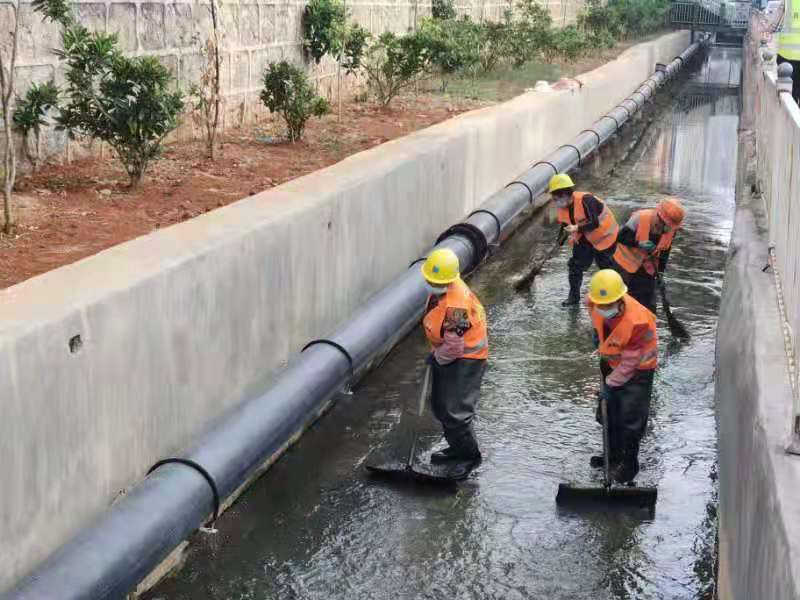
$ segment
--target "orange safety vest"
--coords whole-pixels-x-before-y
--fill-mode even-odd
[[[658,353],[657,348],[657,336],[655,315],[627,293],[623,298],[624,304],[624,311],[618,322],[606,339],[605,334],[604,319],[595,309],[593,304],[590,308],[591,319],[600,341],[598,352],[603,359],[607,361],[611,368],[615,368],[621,363],[621,355],[628,343],[636,326],[646,326],[645,345],[636,369],[641,370],[654,370],[657,366]]]
[[[643,265],[648,274],[655,275],[657,262],[660,252],[670,249],[676,230],[671,231],[662,233],[654,252],[650,255],[640,248],[627,246],[621,243],[617,245],[614,257],[615,262],[621,267],[631,274],[636,273]],[[656,217],[656,209],[642,209],[634,213],[627,225],[636,225],[636,242],[649,241],[652,223]]]
[[[426,314],[423,320],[423,326],[428,340],[435,349],[443,343],[443,326],[446,318],[450,315],[452,311],[460,309],[466,312],[470,327],[464,334],[464,358],[473,359],[488,359],[488,342],[486,317],[484,308],[476,296],[460,278],[449,284],[446,294],[439,301],[437,305]]]
[[[603,201],[598,199],[603,208],[599,217],[599,224],[597,228],[586,233],[578,232],[573,233],[570,239],[570,244],[577,244],[583,235],[597,250],[605,250],[611,247],[616,241],[619,227],[613,213],[609,210]],[[566,225],[584,225],[587,221],[583,201],[585,196],[590,195],[586,192],[573,192],[573,202],[574,222],[570,220],[569,207],[557,209],[557,221]]]

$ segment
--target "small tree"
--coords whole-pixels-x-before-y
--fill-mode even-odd
[[[270,111],[274,113],[279,112],[286,123],[288,135],[291,143],[301,139],[308,119],[314,116],[320,117],[328,113],[330,109],[327,101],[323,98],[316,95],[304,72],[286,61],[282,61],[278,63],[270,63],[264,75],[264,87],[260,97]]]
[[[428,64],[427,52],[419,34],[408,34],[400,37],[391,32],[385,32],[368,48],[364,64],[364,68],[367,78],[368,87],[382,105],[386,106],[404,89],[413,85],[416,76],[423,72]]]
[[[218,14],[220,8],[218,0],[210,0],[210,9],[212,28],[211,35],[202,42],[195,36],[203,66],[199,82],[190,86],[189,93],[194,109],[194,119],[203,129],[208,155],[213,161],[216,157],[217,143],[222,103],[221,84],[221,47],[223,34],[219,31]]]
[[[448,78],[458,71],[472,67],[478,64],[480,60],[480,35],[474,23],[466,16],[461,19],[451,21],[432,19],[424,19],[419,30],[419,35],[427,50],[431,63],[442,77],[442,92],[446,91]]]
[[[26,156],[30,162],[35,173],[38,169],[43,155],[41,146],[42,142],[41,128],[46,125],[45,117],[50,110],[58,106],[58,89],[53,81],[42,84],[33,84],[28,90],[25,96],[17,101],[17,108],[13,116],[14,126],[20,133],[23,140],[23,148]]]
[[[66,64],[66,102],[61,108],[57,123],[71,135],[79,134],[106,142],[113,148],[126,170],[133,188],[140,184],[151,161],[160,154],[164,138],[178,126],[178,117],[184,106],[181,93],[169,90],[172,79],[166,68],[153,57],[126,57],[119,48],[117,35],[90,31],[76,21],[66,0],[33,0],[34,9],[60,24],[63,49],[55,52]]]
[[[9,32],[11,39],[10,49],[5,43],[0,50],[0,99],[2,103],[5,147],[4,153],[3,204],[4,220],[3,231],[7,234],[11,233],[13,226],[12,195],[16,176],[16,148],[12,134],[12,123],[14,110],[15,90],[15,72],[18,50],[18,42],[20,21],[19,4],[13,5],[14,17],[13,31]]]

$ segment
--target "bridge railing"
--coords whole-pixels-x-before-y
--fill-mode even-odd
[[[715,31],[728,30],[745,31],[749,24],[751,6],[749,2],[721,2],[717,0],[679,0],[672,3],[670,9],[670,21],[673,26],[703,30],[711,30]]]
[[[793,435],[787,450],[800,455],[800,380],[798,376],[798,334],[800,330],[800,108],[792,98],[789,65],[775,66],[774,55],[766,45],[772,35],[763,28],[765,21],[754,14],[745,50],[745,89],[742,129],[751,131],[755,139],[755,179],[763,200],[768,223],[770,246],[770,262],[774,275],[783,327],[788,369],[794,396],[792,431]]]

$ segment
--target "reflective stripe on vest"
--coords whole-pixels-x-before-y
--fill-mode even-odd
[[[460,309],[466,312],[470,327],[464,334],[464,358],[475,359],[488,359],[488,340],[485,310],[478,299],[460,278],[449,285],[446,293],[436,306],[427,313],[423,319],[423,327],[428,340],[435,349],[443,343],[443,327],[448,311]]]
[[[650,255],[637,247],[631,247],[621,243],[617,245],[614,257],[615,262],[626,271],[631,274],[635,273],[643,266],[648,274],[655,275],[658,258],[662,251],[668,250],[671,246],[675,234],[675,230],[662,233],[654,252]],[[649,240],[652,224],[657,215],[655,209],[643,209],[633,213],[625,227],[636,231],[636,243]]]
[[[608,362],[609,366],[613,369],[617,368],[621,362],[621,354],[628,344],[635,328],[639,326],[646,326],[647,330],[643,337],[644,347],[636,368],[640,370],[652,370],[656,368],[658,358],[656,324],[656,316],[627,293],[623,298],[625,308],[622,317],[606,339],[604,335],[604,318],[591,306],[590,312],[593,325],[600,339],[600,345],[598,351],[601,357]]]
[[[596,250],[605,250],[611,247],[616,241],[619,227],[613,213],[609,210],[603,201],[597,198],[603,208],[598,218],[599,224],[597,228],[588,232],[574,232],[570,239],[570,244],[576,244],[584,235]],[[567,225],[584,225],[587,221],[583,199],[589,194],[585,192],[573,192],[573,203],[574,223],[570,218],[569,207],[557,209],[557,221]]]

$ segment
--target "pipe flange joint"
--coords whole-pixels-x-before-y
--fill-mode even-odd
[[[469,223],[459,223],[450,227],[437,238],[436,245],[438,245],[448,238],[455,235],[459,235],[466,238],[474,249],[473,259],[472,263],[461,269],[466,276],[481,264],[488,254],[489,245],[486,237],[482,230],[475,226]],[[480,212],[487,213],[493,216],[498,228],[498,240],[502,229],[499,219],[492,213],[483,209],[475,212]]]
[[[334,348],[337,350],[347,359],[349,367],[349,378],[351,382],[354,379],[355,369],[353,358],[347,349],[337,342],[327,339],[314,339],[306,344],[301,350],[301,354],[308,349],[316,345],[326,345]]]
[[[504,187],[508,188],[514,185],[520,185],[526,188],[528,192],[529,196],[529,204],[532,204],[534,199],[533,191],[529,185],[522,181],[516,180],[511,182]],[[478,210],[474,211],[468,215],[467,219],[473,215],[479,212],[490,212],[488,211]],[[498,228],[498,238],[501,227],[500,226],[499,220],[497,220]],[[496,215],[489,213],[490,214],[497,219]]]
[[[164,459],[157,461],[147,472],[147,477],[163,465],[170,464],[178,464],[183,465],[192,469],[204,478],[212,492],[214,509],[213,510],[211,524],[212,528],[218,519],[220,510],[221,502],[219,490],[215,480],[207,470],[200,464],[190,459],[175,457]]]

